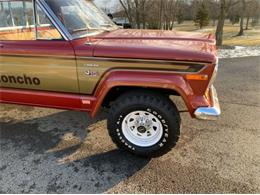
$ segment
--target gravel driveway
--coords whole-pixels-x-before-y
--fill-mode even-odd
[[[1,105],[0,112],[0,193],[260,193],[260,84],[260,57],[251,57],[249,58],[223,59],[221,65],[216,87],[218,91],[223,113],[222,117],[217,122],[205,122],[191,119],[187,113],[182,113],[183,124],[180,141],[175,149],[163,157],[149,160],[136,157],[116,149],[108,136],[106,128],[106,119],[107,111],[103,110],[95,120],[88,117],[85,113],[28,107],[9,105]],[[179,109],[183,110],[183,104],[179,98],[173,98],[178,103]]]

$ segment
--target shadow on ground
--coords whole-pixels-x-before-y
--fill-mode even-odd
[[[65,111],[39,118],[17,122],[13,121],[6,122],[2,119],[0,123],[0,143],[1,158],[0,168],[1,172],[0,179],[0,192],[7,193],[96,193],[100,193],[104,192],[133,175],[145,166],[150,161],[147,159],[140,158],[116,149],[110,140],[108,136],[104,125],[99,124],[104,122],[106,113],[102,112],[96,120],[89,119],[84,113]],[[41,125],[48,123],[48,131],[42,131]],[[81,117],[85,118],[84,122],[74,122]],[[57,123],[62,123],[63,128],[59,125],[54,125]],[[95,123],[102,127],[95,127]],[[14,176],[15,172],[18,175]]]

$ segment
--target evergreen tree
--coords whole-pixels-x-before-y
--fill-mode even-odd
[[[208,25],[209,23],[210,18],[209,17],[209,12],[207,6],[206,6],[204,1],[203,1],[200,6],[195,17],[194,21],[196,25],[199,25],[200,29],[203,28],[203,27]]]
[[[230,21],[232,24],[233,25],[239,23],[240,19],[240,16],[238,14],[230,16]]]
[[[179,13],[178,11],[176,18],[177,16],[177,20],[178,24],[184,23],[183,22],[184,20],[183,13],[179,11]]]

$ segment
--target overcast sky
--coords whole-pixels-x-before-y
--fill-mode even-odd
[[[109,12],[113,13],[113,12],[117,11],[120,6],[119,0],[94,0],[95,4],[102,8],[107,10]],[[182,0],[185,1],[189,3],[190,3],[194,0]]]
[[[119,3],[118,5],[118,0],[94,0],[94,1],[96,4],[97,5],[102,8],[104,8],[110,10],[111,12],[115,11],[118,7]]]

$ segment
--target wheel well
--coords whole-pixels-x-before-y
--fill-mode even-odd
[[[110,103],[114,101],[120,96],[125,93],[131,91],[142,90],[151,91],[162,94],[168,97],[172,95],[175,96],[179,96],[181,95],[177,92],[173,90],[160,88],[135,87],[121,86],[119,87],[115,87],[110,90],[106,96],[102,104],[102,106],[106,107],[110,107]]]

